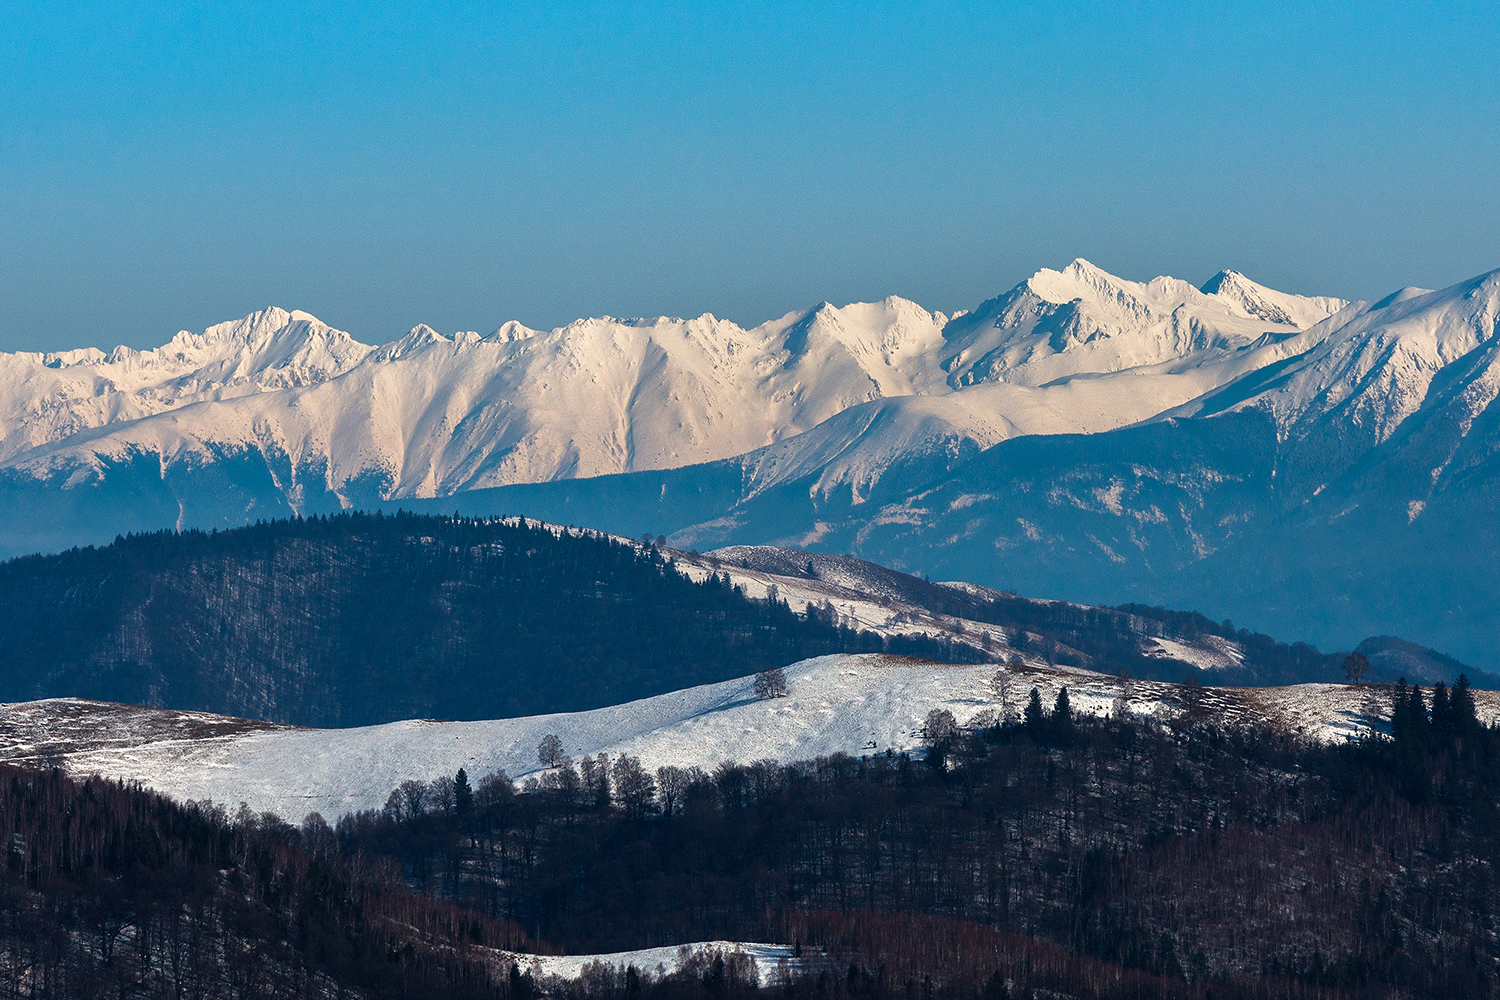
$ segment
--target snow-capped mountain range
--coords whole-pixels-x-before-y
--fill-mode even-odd
[[[1340,647],[1381,632],[1408,635],[1490,668],[1500,665],[1473,635],[1487,614],[1500,615],[1500,572],[1480,564],[1500,546],[1494,522],[1500,381],[1494,325],[1500,312],[1500,271],[1438,291],[1403,289],[1372,304],[1280,293],[1226,270],[1199,287],[1167,277],[1132,283],[1078,260],[1060,271],[1046,270],[971,311],[949,316],[898,298],[794,312],[748,330],[719,318],[585,319],[545,333],[509,322],[488,336],[417,328],[399,341],[373,348],[304,314],[272,309],[146,350],[0,355],[0,552],[20,553],[108,539],[118,531],[236,524],[262,517],[376,506],[532,515],[626,533],[661,532],[683,547],[762,542],[849,552],[900,568],[1070,599],[1173,601]]]
[[[226,453],[259,453],[267,465],[286,464],[294,481],[283,484],[287,507],[300,507],[299,486],[344,496],[350,484],[374,479],[383,498],[442,496],[468,489],[669,468],[728,458],[789,440],[863,405],[792,452],[805,464],[832,439],[875,438],[861,450],[907,452],[912,442],[869,432],[886,413],[898,436],[964,435],[985,446],[1015,434],[1108,430],[1194,398],[1243,370],[1229,359],[1258,340],[1293,333],[1344,307],[1343,301],[1282,295],[1225,271],[1201,290],[1167,277],[1143,285],[1114,278],[1080,260],[1060,272],[1044,270],[1010,292],[954,319],[899,298],[795,312],[748,330],[709,314],[693,319],[585,319],[546,333],[509,322],[488,336],[440,333],[421,325],[396,342],[374,349],[304,313],[271,309],[194,334],[182,332],[160,349],[0,355],[0,462],[36,476],[103,474],[109,465],[151,453],[168,465],[212,461]],[[1102,390],[1073,380],[1130,370],[1139,376]],[[938,397],[944,402],[911,405],[911,397]]]

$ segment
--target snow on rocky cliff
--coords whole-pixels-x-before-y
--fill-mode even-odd
[[[585,319],[546,333],[509,322],[489,336],[418,329],[376,350],[303,314],[272,309],[195,334],[182,333],[158,350],[0,355],[0,464],[26,475],[75,483],[142,455],[157,456],[164,468],[184,461],[208,465],[224,454],[261,454],[267,466],[320,477],[334,493],[351,480],[374,477],[387,497],[443,497],[459,490],[690,465],[772,448],[754,461],[763,485],[828,465],[825,488],[847,482],[859,493],[895,460],[914,451],[984,447],[1016,434],[1098,431],[1145,419],[1245,373],[1241,346],[1318,321],[1343,303],[1276,293],[1227,271],[1201,290],[1171,278],[1128,283],[1077,260],[1062,272],[1044,270],[976,313],[952,319],[900,298],[794,312],[748,330],[709,314],[693,319]]]
[[[1161,276],[1143,284],[1120,279],[1079,258],[1062,271],[1044,269],[1011,291],[953,322],[948,332],[950,353],[942,360],[951,384],[958,386],[995,380],[1037,386],[1082,373],[1106,373],[1197,357],[1203,359],[1254,343],[1263,337],[1294,333],[1325,319],[1348,305],[1342,299],[1297,297],[1262,287],[1232,271],[1221,272],[1201,289],[1178,279]]]

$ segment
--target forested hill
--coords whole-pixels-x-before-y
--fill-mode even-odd
[[[794,614],[782,603],[748,600],[722,576],[696,583],[674,569],[658,550],[591,533],[568,532],[537,522],[351,514],[265,523],[221,533],[167,532],[117,539],[113,545],[0,563],[0,701],[67,696],[208,711],[303,725],[356,726],[409,718],[481,719],[588,709],[747,674],[825,653],[883,650],[972,662],[983,654],[936,639],[889,639],[840,627],[832,616]]]

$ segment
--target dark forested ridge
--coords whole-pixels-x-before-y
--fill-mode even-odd
[[[0,997],[493,997],[499,1000],[619,1000],[683,998],[999,1000],[1014,998],[1485,998],[1499,996],[1500,730],[1482,727],[1463,684],[1452,690],[1395,689],[1393,735],[1335,747],[1302,743],[1284,732],[1224,725],[1190,711],[1167,726],[1152,719],[1073,717],[1063,690],[1049,712],[1034,697],[1021,720],[972,731],[929,717],[926,757],[836,758],[645,772],[629,757],[563,762],[519,789],[502,775],[402,786],[383,811],[292,827],[273,817],[170,802],[136,787],[0,767]],[[751,971],[731,954],[706,954],[673,976],[595,966],[576,982],[534,981],[502,951],[628,949],[707,938],[786,941],[802,955],[794,968]]]
[[[668,551],[524,520],[346,514],[266,523],[225,532],[165,532],[118,539],[113,545],[10,560],[0,572],[0,702],[69,695],[315,726],[352,726],[418,717],[480,719],[588,709],[744,675],[824,653],[885,651],[967,663],[1003,655],[934,634],[886,637],[849,628],[830,607],[794,614],[783,603],[746,599],[722,573],[697,583],[675,569]],[[1241,665],[1203,678],[1221,684],[1269,684],[1341,679],[1342,657],[1209,621],[1200,614],[1147,607],[1096,608],[948,587],[860,563],[894,580],[910,602],[928,612],[1001,625],[1015,648],[1050,661],[1139,677],[1181,680],[1191,665],[1142,654],[1145,636],[1223,636],[1244,647]],[[1395,666],[1412,676],[1428,661],[1408,656]]]
[[[1171,982],[1229,997],[1250,981],[1267,996],[1347,992],[1356,996],[1493,997],[1500,993],[1500,731],[1479,724],[1466,683],[1451,690],[1395,687],[1394,736],[1335,746],[1303,742],[1283,731],[1225,725],[1192,710],[1169,726],[1151,719],[1073,717],[1063,692],[1049,712],[1034,699],[1021,721],[969,732],[929,716],[927,757],[838,757],[785,766],[769,761],[645,774],[630,757],[566,762],[517,789],[500,775],[480,783],[473,797],[404,787],[381,812],[344,818],[336,829],[345,852],[400,862],[410,887],[467,905],[575,952],[606,951],[703,938],[801,940],[846,947],[863,940],[856,979],[874,995],[901,996],[895,958],[904,926],[873,944],[847,922],[880,923],[875,914],[919,914],[979,931],[1044,942],[1064,953],[1156,979],[1140,996],[1168,995]]]
[[[0,995],[9,998],[169,997],[179,998],[332,996],[502,998],[492,949],[533,948],[516,926],[410,893],[388,879],[367,878],[338,850],[326,823],[295,829],[272,817],[228,816],[213,806],[176,804],[148,792],[97,779],[76,783],[56,772],[24,771],[0,766],[0,830],[6,854],[0,877]]]
[[[958,661],[981,658],[975,650],[921,637],[893,640],[851,630],[820,614],[794,615],[784,604],[748,600],[720,576],[697,584],[672,568],[658,551],[592,533],[574,533],[523,521],[357,514],[272,522],[221,533],[167,532],[119,539],[111,546],[13,560],[0,566],[0,701],[69,696],[219,713],[305,725],[352,726],[410,718],[484,719],[593,708],[748,674],[824,653],[886,650]]]

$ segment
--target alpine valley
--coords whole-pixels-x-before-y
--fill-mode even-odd
[[[1500,377],[1500,270],[1436,291],[1406,288],[1371,303],[1279,293],[1226,270],[1199,287],[1168,277],[1132,283],[1078,260],[1060,271],[1042,270],[1007,293],[951,317],[900,298],[794,312],[750,329],[717,318],[585,319],[546,333],[509,322],[488,336],[417,328],[399,341],[372,348],[304,313],[270,309],[144,350],[0,354],[0,554],[13,555],[105,542],[124,532],[235,526],[263,519],[353,509],[534,517],[628,535],[663,535],[679,551],[762,544],[850,555],[915,574],[1090,604],[1171,604],[1344,650],[1368,635],[1397,634],[1494,672],[1500,659],[1481,623],[1500,619]]]

